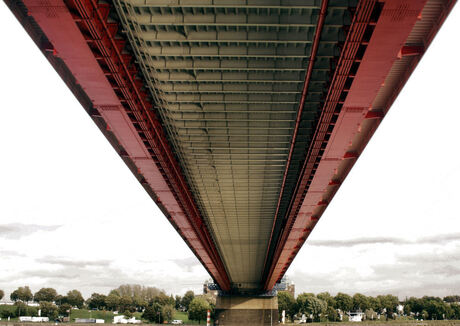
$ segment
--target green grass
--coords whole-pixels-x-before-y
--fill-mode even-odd
[[[193,321],[188,319],[188,317],[187,312],[176,311],[173,317],[173,319],[177,320],[181,320],[187,325],[198,325],[198,321]],[[206,325],[206,320],[202,320],[201,323],[201,325]]]
[[[9,320],[8,319],[4,313],[7,312],[14,315],[17,313],[17,306],[13,305],[0,305],[0,318],[2,318],[1,322]],[[36,307],[32,307],[28,306],[26,311],[22,311],[21,314],[22,316],[26,315],[31,316],[37,316],[38,314],[38,308]],[[17,321],[20,319],[17,317],[11,317],[10,321]]]

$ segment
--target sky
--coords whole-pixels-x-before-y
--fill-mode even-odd
[[[4,4],[0,2],[0,27],[3,47],[0,53],[0,199],[0,288],[8,294],[19,286],[29,285],[34,293],[42,287],[53,287],[63,294],[72,289],[79,289],[86,298],[94,292],[106,293],[122,284],[139,284],[159,287],[169,293],[182,294],[190,288],[199,294],[208,274],[143,189]],[[460,27],[460,5],[454,9],[403,90],[286,274],[296,285],[296,292],[363,293],[369,295],[392,293],[400,297],[430,295],[443,296],[460,293],[460,148],[457,143],[460,138],[460,106],[458,100],[460,68],[458,58],[460,43],[456,41]]]

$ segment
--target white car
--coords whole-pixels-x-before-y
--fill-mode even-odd
[[[179,325],[183,324],[183,321],[182,320],[174,320],[170,323],[175,325]]]

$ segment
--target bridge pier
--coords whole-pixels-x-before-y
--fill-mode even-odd
[[[242,296],[233,295],[229,296],[218,296],[217,299],[215,313],[215,326],[267,326],[278,325],[278,301],[276,296],[256,296],[252,297],[248,296]]]

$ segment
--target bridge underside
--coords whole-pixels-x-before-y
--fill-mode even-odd
[[[116,0],[105,2],[94,0],[5,0],[10,8],[133,172],[223,291],[235,293],[255,293],[271,289],[286,271],[413,70],[455,2],[450,0],[265,0]]]
[[[320,13],[320,1],[290,1],[291,5],[266,1],[267,5],[241,5],[241,1],[226,1],[219,5],[211,5],[198,1],[192,1],[183,6],[170,1],[121,1],[113,1],[119,17],[138,58],[143,64],[143,73],[159,105],[158,110],[195,200],[216,244],[232,283],[246,289],[261,287],[264,265],[276,212],[278,199],[288,156],[297,112]],[[320,113],[320,100],[325,94],[331,71],[331,59],[338,55],[338,43],[345,40],[343,26],[351,21],[350,8],[356,6],[355,1],[331,1],[325,22],[307,97],[293,161],[300,161],[309,142]],[[293,189],[296,179],[296,171],[292,171],[286,186]]]

